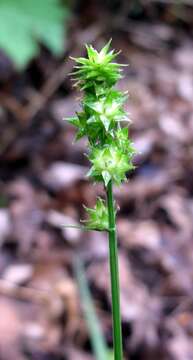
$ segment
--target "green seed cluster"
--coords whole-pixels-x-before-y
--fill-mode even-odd
[[[110,180],[118,185],[126,179],[126,173],[134,168],[132,161],[135,151],[132,143],[128,136],[128,127],[121,127],[121,123],[129,120],[127,114],[124,109],[124,104],[127,98],[127,93],[123,93],[119,91],[114,87],[116,83],[122,76],[121,72],[124,65],[113,62],[118,53],[109,50],[110,46],[110,41],[98,52],[91,46],[86,46],[87,52],[87,57],[74,59],[76,63],[75,70],[73,74],[75,79],[75,85],[85,93],[81,105],[81,111],[77,113],[75,117],[68,119],[70,123],[77,127],[77,131],[76,138],[77,140],[84,136],[87,136],[89,149],[88,156],[92,166],[88,174],[95,181],[103,181],[106,188]],[[97,214],[105,206],[103,201],[98,200],[96,207],[89,212],[87,208],[89,215],[93,217],[93,210]],[[101,230],[100,224],[94,224]],[[93,224],[88,224],[91,228]]]
[[[87,212],[88,216],[88,219],[83,221],[85,224],[86,229],[91,230],[95,230],[102,231],[107,230],[109,226],[108,221],[108,212],[103,199],[99,198],[98,198],[96,202],[96,204],[94,208],[90,208],[84,207]]]

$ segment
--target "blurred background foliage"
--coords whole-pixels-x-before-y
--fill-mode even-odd
[[[120,209],[117,213],[118,223],[123,337],[126,360],[182,360],[193,359],[193,305],[192,300],[193,264],[193,188],[192,184],[193,170],[193,0],[32,0],[0,0],[0,120],[1,130],[0,155],[0,360],[93,360],[112,349],[111,308],[108,263],[108,244],[104,233],[88,232],[82,234],[76,226],[80,219],[86,219],[82,204],[92,208],[98,196],[104,196],[103,188],[94,186],[84,177],[87,171],[86,144],[83,139],[72,146],[75,134],[74,129],[62,119],[73,115],[78,108],[79,96],[70,78],[74,63],[69,57],[85,56],[84,43],[92,43],[98,50],[112,37],[112,48],[122,50],[117,60],[130,66],[124,68],[124,77],[119,83],[119,90],[129,90],[130,97],[125,109],[133,120],[130,129],[130,134],[138,150],[135,160],[137,169],[132,173],[128,182],[114,192]],[[74,260],[76,256],[82,261],[82,268],[74,269]],[[60,225],[74,224],[76,228],[64,228]]]
[[[24,68],[31,60],[39,54],[40,45],[44,45],[56,56],[61,56],[65,49],[66,33],[71,11],[90,8],[90,2],[71,0],[73,1],[45,0],[1,0],[0,5],[0,46],[4,51],[13,61],[18,69]],[[143,21],[148,19],[152,21],[155,19],[165,20],[170,23],[177,23],[180,21],[186,23],[190,17],[187,6],[191,6],[191,0],[175,0],[171,1],[157,0],[109,0],[103,1],[99,0],[97,6],[101,6],[105,10],[109,11],[114,19],[118,18],[119,23],[117,23],[118,27],[123,25],[120,21],[120,15],[126,19],[139,21]]]
[[[1,0],[0,5],[0,46],[13,61],[18,68],[24,68],[29,62],[29,61],[39,54],[39,47],[40,43],[46,46],[54,55],[58,56],[62,54],[65,44],[65,40],[66,22],[69,15],[68,5],[63,4],[57,0]]]

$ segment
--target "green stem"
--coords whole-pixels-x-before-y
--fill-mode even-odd
[[[112,185],[112,181],[109,181],[107,188],[107,200],[109,219],[109,259],[110,263],[111,285],[112,303],[113,325],[113,331],[114,353],[114,360],[123,360],[122,339],[121,321],[120,308],[120,295],[119,280],[118,257],[117,241],[116,232],[116,227],[115,214],[113,194]]]

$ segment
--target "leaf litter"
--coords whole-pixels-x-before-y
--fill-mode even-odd
[[[127,183],[115,192],[119,204],[118,225],[120,260],[121,307],[122,311],[124,348],[127,359],[151,360],[157,358],[165,360],[187,360],[193,358],[193,290],[193,249],[192,245],[193,227],[193,190],[192,186],[193,168],[193,105],[192,101],[193,89],[192,41],[185,32],[179,38],[169,24],[161,29],[148,24],[148,33],[152,30],[151,37],[144,33],[144,25],[133,30],[129,26],[127,35],[115,36],[114,47],[121,48],[120,62],[130,63],[130,67],[125,69],[126,77],[120,84],[120,88],[129,90],[128,110],[133,120],[131,132],[139,152],[135,159],[137,168]],[[68,78],[65,82],[65,91],[60,87],[51,98],[48,108],[43,107],[27,126],[17,122],[19,108],[16,115],[5,107],[2,117],[6,128],[6,136],[3,140],[3,147],[0,151],[1,161],[1,178],[0,189],[2,194],[0,220],[0,239],[1,243],[0,266],[1,275],[0,286],[1,329],[0,344],[0,358],[22,360],[35,359],[70,360],[93,359],[88,331],[84,320],[73,267],[74,258],[80,255],[85,262],[86,271],[97,312],[108,346],[112,346],[110,307],[110,292],[107,243],[103,234],[82,233],[76,229],[64,229],[59,224],[77,224],[85,215],[81,203],[92,207],[96,196],[103,194],[103,189],[97,184],[93,190],[85,177],[87,160],[79,155],[85,147],[84,141],[76,147],[71,145],[74,135],[72,127],[61,121],[61,117],[69,116],[76,96]],[[100,44],[105,38],[95,31],[95,43]],[[16,83],[9,79],[12,94]],[[37,61],[37,66],[43,79],[43,69]],[[175,48],[168,46],[168,41],[175,41]],[[10,116],[15,119],[10,126]],[[42,61],[47,62],[42,53]],[[34,74],[33,66],[29,69]],[[5,92],[4,85],[1,91]]]

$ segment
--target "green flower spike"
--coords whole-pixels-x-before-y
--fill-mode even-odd
[[[84,206],[85,209],[88,215],[89,216],[87,220],[86,220],[81,221],[85,223],[85,228],[88,230],[94,230],[103,231],[108,230],[109,226],[108,214],[108,210],[103,199],[99,198],[98,198],[96,202],[96,204],[94,208],[88,208]]]
[[[89,117],[87,122],[92,125],[92,124],[97,123],[98,127],[104,127],[105,131],[107,132],[112,129],[117,127],[118,122],[123,121],[128,121],[127,115],[123,108],[124,103],[127,98],[126,93],[124,97],[124,95],[118,91],[110,90],[104,95],[97,98],[92,96],[86,96],[84,103],[85,113],[87,113]]]
[[[83,228],[86,230],[108,231],[109,243],[109,251],[112,297],[113,329],[114,359],[119,360],[123,360],[121,325],[119,290],[118,261],[117,239],[116,236],[116,206],[114,202],[113,191],[113,183],[119,186],[122,181],[126,180],[127,173],[134,168],[132,161],[135,151],[132,141],[129,139],[128,128],[123,126],[125,121],[128,121],[127,114],[124,109],[124,104],[127,98],[127,93],[123,93],[117,90],[114,86],[118,80],[122,77],[121,70],[122,65],[118,64],[113,61],[118,53],[109,50],[110,46],[110,41],[98,53],[91,45],[86,46],[87,54],[87,58],[82,58],[74,59],[76,63],[74,75],[76,83],[75,84],[84,94],[81,104],[81,111],[68,121],[77,128],[76,140],[86,135],[88,142],[88,158],[91,164],[91,168],[88,174],[94,181],[98,181],[103,182],[107,200],[107,207],[103,199],[98,198],[93,209],[85,207],[88,217]]]
[[[114,137],[114,133],[113,130],[118,129],[120,122],[125,121],[129,121],[126,113],[123,108],[123,104],[128,96],[112,89],[111,91],[107,92],[106,96],[101,96],[97,98],[92,95],[87,96],[84,100],[82,104],[83,111],[77,113],[77,116],[69,119],[68,118],[69,122],[78,128],[78,132],[76,136],[76,140],[86,135],[88,136],[90,142],[92,143],[97,141],[101,142],[109,136]]]
[[[126,128],[120,128],[116,131],[115,138],[115,143],[116,143],[118,148],[121,149],[122,152],[128,156],[128,160],[132,162],[133,157],[136,152],[135,148],[134,147],[133,142],[129,139],[128,134],[128,128],[124,127]],[[109,141],[112,142],[112,141],[113,140]],[[133,167],[134,169],[134,166]]]
[[[106,188],[110,180],[114,181],[118,186],[123,180],[127,180],[126,179],[125,173],[132,169],[133,169],[133,164],[128,160],[128,156],[116,145],[112,144],[106,147],[98,148],[93,148],[90,154],[89,158],[92,164],[92,167],[87,175],[94,178],[95,181],[104,181]]]
[[[103,93],[105,88],[112,87],[121,77],[121,71],[120,66],[124,66],[111,61],[119,54],[114,52],[114,50],[110,51],[109,50],[110,45],[111,41],[109,41],[102,49],[99,53],[90,45],[86,45],[87,53],[88,58],[72,58],[79,65],[75,66],[76,71],[73,74],[75,78],[76,83],[74,84],[83,90],[88,90],[96,85],[102,86],[101,91]],[[97,89],[100,94],[99,88]]]

